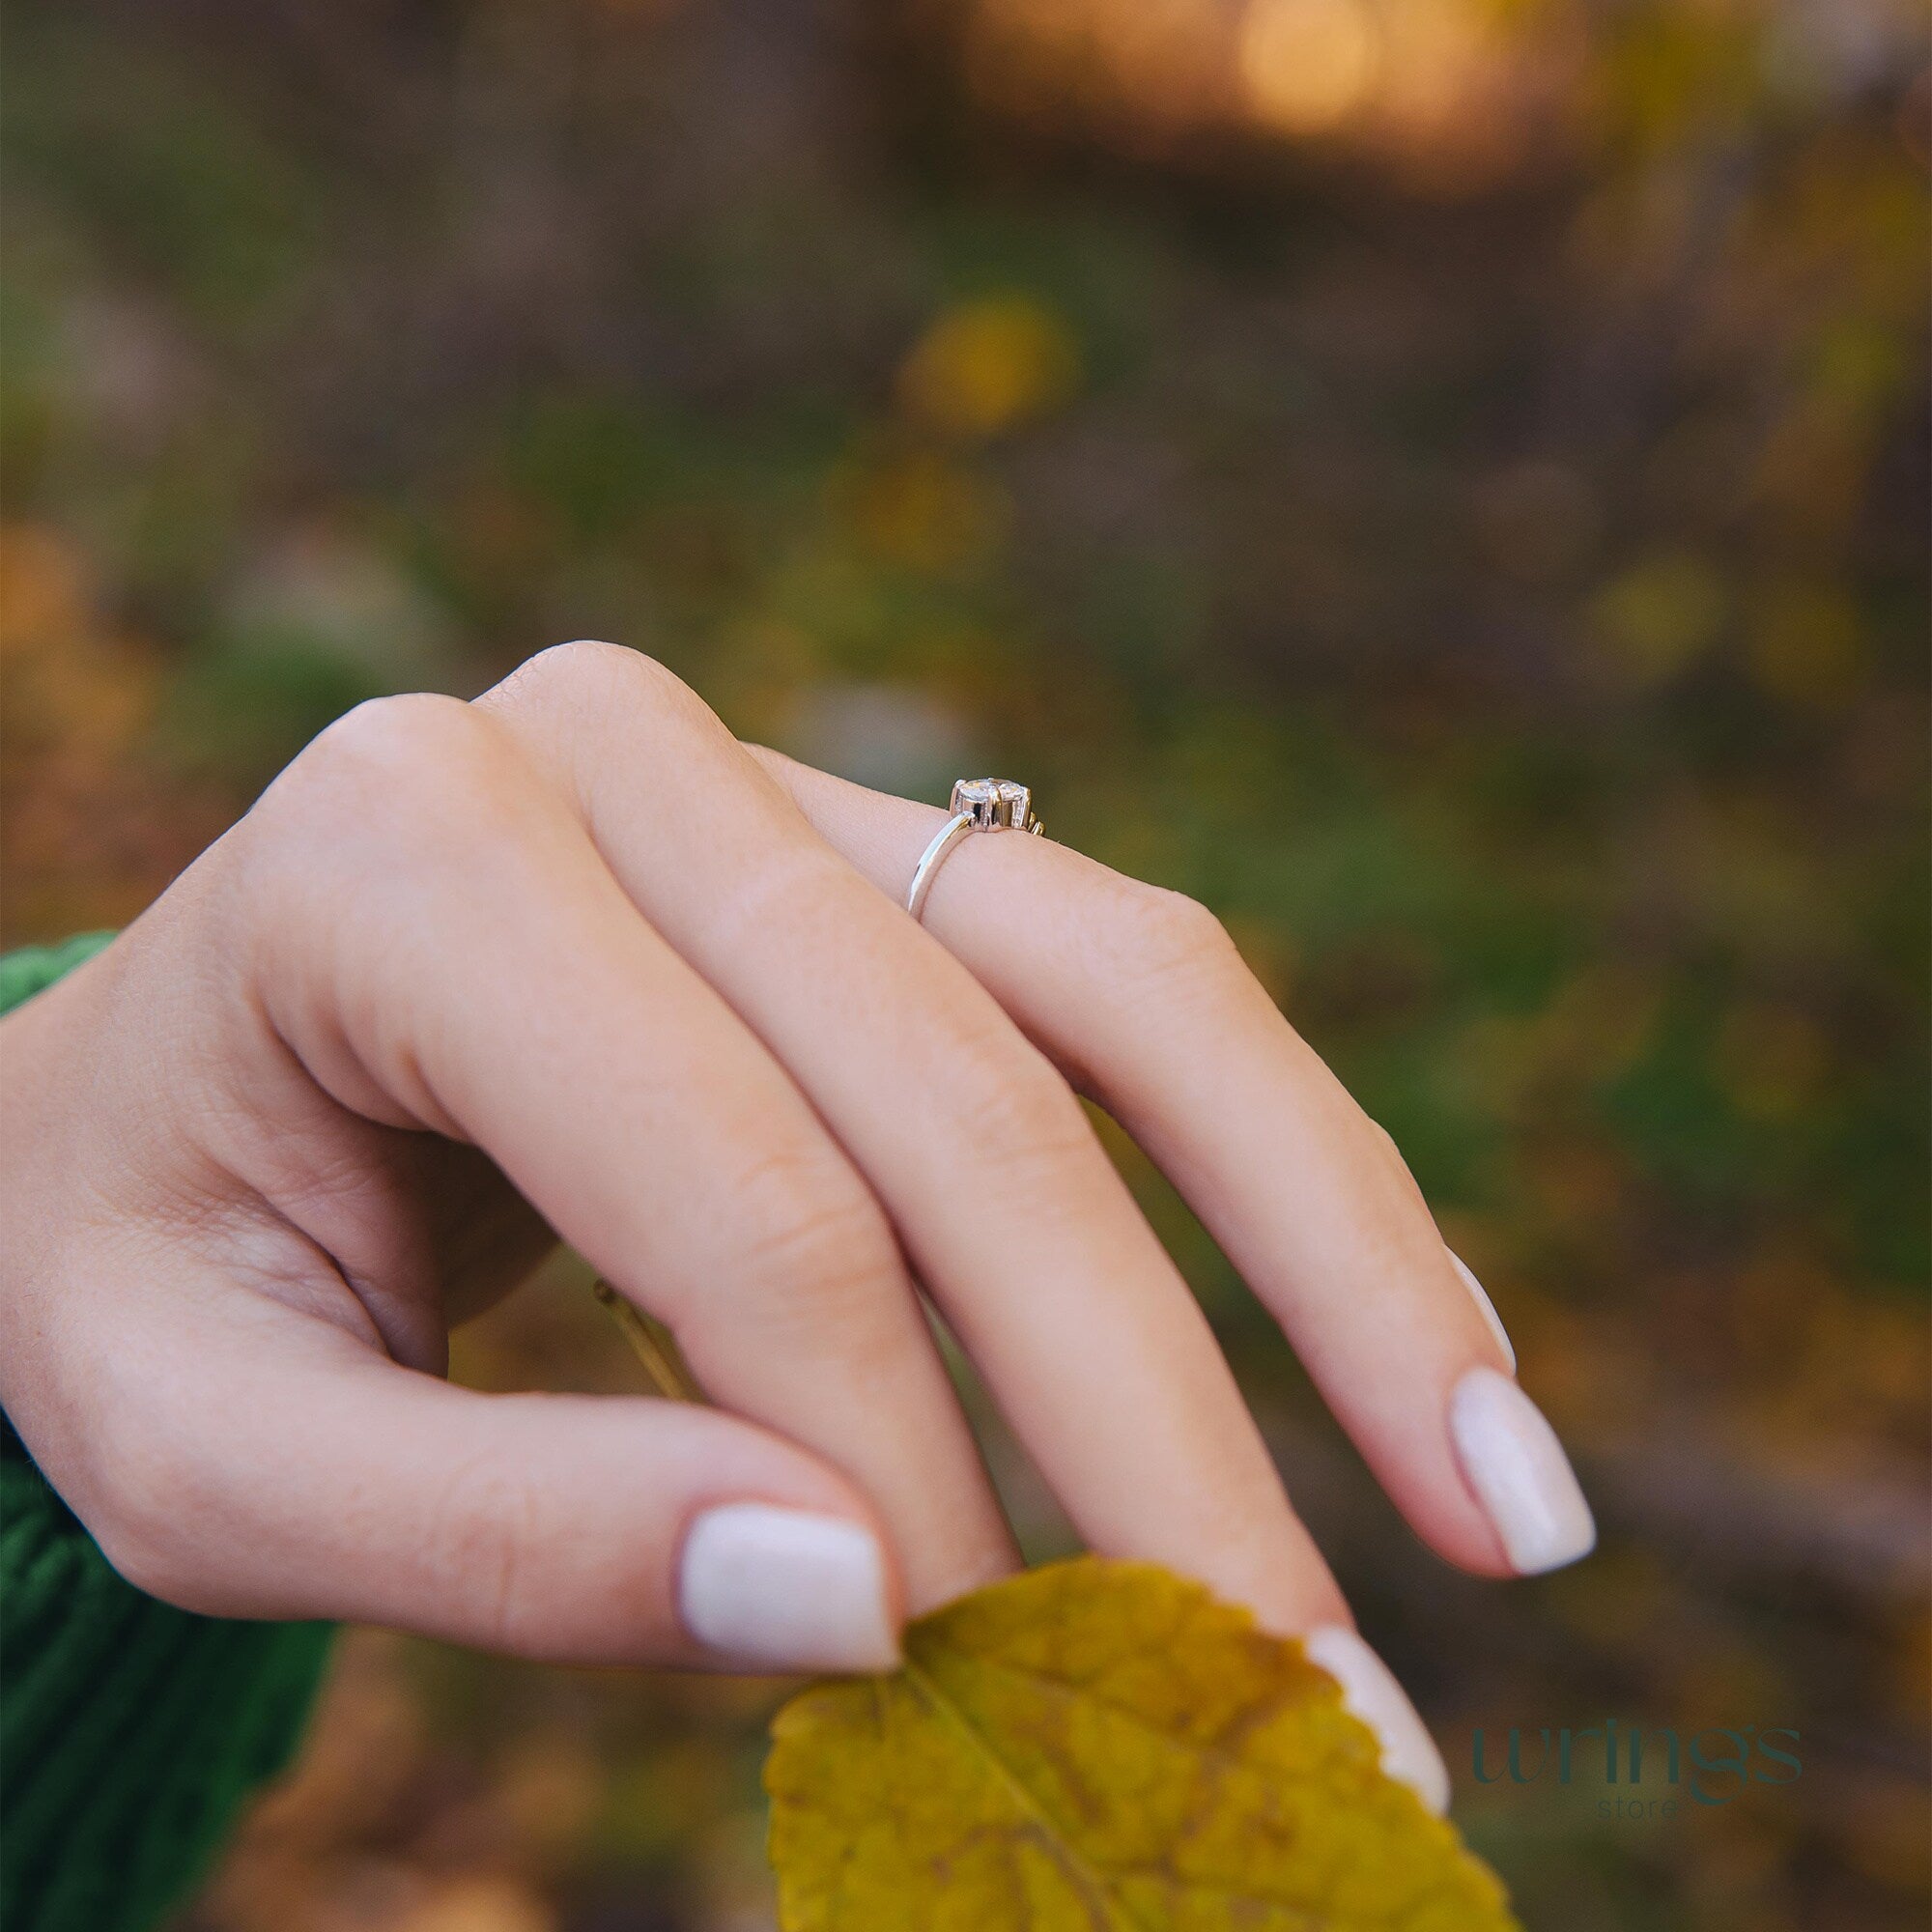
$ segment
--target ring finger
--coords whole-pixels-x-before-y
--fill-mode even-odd
[[[604,858],[651,923],[736,1009],[805,1091],[890,1212],[908,1255],[1085,1540],[1103,1553],[1150,1558],[1191,1573],[1284,1632],[1348,1620],[1335,1583],[1297,1518],[1200,1309],[1127,1193],[1067,1085],[964,968],[828,846],[695,695],[636,652],[582,644],[545,653],[478,702],[506,721],[578,805]]]

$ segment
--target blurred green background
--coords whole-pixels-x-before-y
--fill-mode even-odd
[[[592,633],[648,648],[696,684],[738,730],[866,781],[940,799],[953,775],[989,767],[1031,779],[1056,836],[1211,902],[1292,1017],[1399,1140],[1458,1248],[1487,1280],[1601,1510],[1602,1552],[1573,1573],[1503,1588],[1446,1573],[1400,1525],[1216,1252],[1126,1148],[1121,1155],[1212,1312],[1304,1510],[1459,1775],[1461,1818],[1537,1926],[1571,1932],[1887,1932],[1926,1922],[1926,871],[1925,22],[1904,0],[9,0],[4,16],[4,852],[10,942],[128,919],[324,722],[367,694],[427,686],[472,694],[543,643]],[[534,1669],[360,1632],[347,1641],[310,1751],[186,1917],[194,1932],[748,1932],[771,1923],[756,1773],[773,1687]],[[1603,1821],[1598,1784],[1475,1785],[1470,1730],[1596,1724],[1798,1728],[1804,1776],[1662,1822]],[[636,1371],[568,1260],[459,1341],[457,1373],[486,1386],[637,1387]],[[1032,1548],[1065,1547],[1052,1506],[995,1430],[993,1455]]]

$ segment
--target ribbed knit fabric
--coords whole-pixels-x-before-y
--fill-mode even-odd
[[[0,1418],[0,1926],[7,1932],[144,1932],[165,1917],[202,1874],[247,1796],[291,1757],[323,1671],[330,1625],[252,1623],[193,1616],[142,1594],[117,1575]],[[99,950],[111,934],[0,956],[0,1012],[14,1007]]]

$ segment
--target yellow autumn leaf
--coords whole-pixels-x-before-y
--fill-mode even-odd
[[[1201,1587],[1155,1567],[1085,1558],[1034,1570],[973,1594],[909,1626],[899,1672],[811,1687],[779,1713],[766,1773],[783,1932],[1503,1932],[1516,1926],[1497,1880],[1407,1788],[1382,1776],[1373,1735],[1343,1709],[1337,1685],[1292,1641],[1274,1639]]]

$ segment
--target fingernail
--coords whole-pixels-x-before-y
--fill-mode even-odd
[[[680,1612],[689,1634],[721,1656],[750,1667],[785,1671],[878,1672],[895,1668],[901,1654],[889,1613],[883,1552],[871,1532],[850,1520],[753,1502],[715,1507],[695,1519],[683,1543],[678,1590]]]
[[[1450,1260],[1469,1292],[1508,1362],[1513,1374],[1517,1368],[1517,1357],[1509,1336],[1492,1299],[1475,1274],[1453,1251],[1448,1251]]]
[[[1484,1506],[1516,1571],[1526,1576],[1558,1568],[1586,1554],[1597,1540],[1593,1517],[1559,1440],[1547,1419],[1512,1378],[1489,1367],[1468,1370],[1453,1391],[1449,1407],[1450,1428],[1464,1476]]]
[[[1403,1689],[1380,1658],[1353,1630],[1332,1624],[1316,1629],[1303,1639],[1307,1656],[1339,1682],[1345,1707],[1377,1736],[1381,1746],[1381,1764],[1386,1776],[1411,1785],[1430,1811],[1439,1814],[1446,1809],[1450,1795],[1449,1774],[1432,1737]]]

